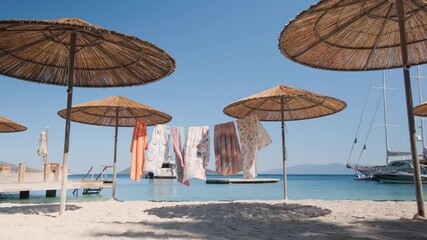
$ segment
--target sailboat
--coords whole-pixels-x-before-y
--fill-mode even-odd
[[[380,170],[378,173],[374,173],[374,178],[380,182],[387,183],[414,183],[414,167],[411,160],[405,160],[403,161],[394,161],[388,164],[385,169]],[[424,139],[424,123],[422,118],[420,118],[420,124],[422,136],[418,137],[421,139],[423,151],[420,157],[420,168],[421,180],[423,183],[427,183],[427,161],[426,163],[427,150]],[[417,74],[419,94],[419,98],[420,104],[422,101],[422,95],[420,67],[419,65],[417,69],[418,74]]]
[[[402,182],[408,182],[408,175],[413,175],[413,169],[411,157],[411,152],[404,152],[392,151],[389,146],[389,142],[388,140],[389,136],[388,131],[389,123],[388,125],[387,106],[387,93],[386,84],[385,71],[382,71],[383,88],[383,97],[384,119],[385,142],[386,154],[385,165],[363,165],[347,163],[347,167],[358,171],[358,173],[354,180],[378,180],[386,182],[390,182],[392,180],[396,182],[399,180],[398,174],[400,174]],[[427,152],[425,147],[423,143],[423,152],[427,154]],[[422,170],[422,175],[427,174],[427,167],[425,172]],[[358,142],[356,138],[354,143]],[[427,182],[427,175],[425,175],[426,179]],[[425,167],[422,165],[422,169]],[[419,85],[421,82],[419,80]],[[391,161],[390,159],[395,159]]]

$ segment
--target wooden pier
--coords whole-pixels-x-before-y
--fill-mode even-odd
[[[46,163],[43,172],[26,172],[26,164],[20,163],[17,172],[8,172],[8,168],[4,166],[0,172],[0,192],[20,192],[20,198],[29,198],[29,191],[46,191],[46,197],[56,197],[56,190],[61,190],[61,180],[62,172],[61,170],[62,164],[58,163]],[[97,180],[68,180],[66,187],[68,189],[101,189],[105,187],[112,187],[111,181]]]
[[[252,184],[271,183],[276,183],[280,180],[279,179],[269,178],[259,178],[249,179],[229,178],[213,178],[211,179],[207,179],[206,182],[208,184]]]

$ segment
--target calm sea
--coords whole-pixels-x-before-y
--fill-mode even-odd
[[[258,178],[277,178],[281,180],[277,183],[257,184],[207,184],[203,181],[192,179],[190,182],[190,187],[180,184],[176,180],[166,179],[155,179],[153,180],[143,179],[139,182],[134,182],[129,179],[129,175],[118,175],[118,179],[116,191],[116,198],[125,201],[147,200],[156,201],[198,201],[221,200],[278,200],[283,198],[283,178],[281,175],[261,174]],[[355,181],[353,175],[288,175],[288,198],[292,200],[307,199],[340,200],[415,200],[415,188],[413,184],[386,184],[373,181]],[[56,199],[47,199],[44,197],[45,191],[35,191],[30,193],[30,199],[26,200],[18,200],[19,193],[6,193],[0,194],[0,201],[5,202],[52,202],[59,201],[59,190]],[[99,195],[81,195],[81,190],[77,196],[73,195],[71,190],[68,191],[68,201],[81,201],[111,199],[111,188],[104,188]],[[69,179],[81,179],[84,175],[72,175]],[[211,175],[207,178],[223,178],[223,176]],[[424,186],[424,196],[427,197],[427,186]],[[238,178],[243,176],[233,176]]]

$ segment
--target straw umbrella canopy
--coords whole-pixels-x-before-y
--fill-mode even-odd
[[[282,85],[279,85],[270,89],[245,98],[230,104],[225,107],[223,111],[226,115],[237,118],[244,118],[252,114],[256,115],[260,121],[281,121],[282,143],[283,168],[284,182],[284,198],[287,199],[286,164],[286,153],[285,140],[284,121],[289,121],[316,118],[333,114],[342,110],[346,107],[346,103],[338,99],[318,94],[304,90]]]
[[[171,74],[175,69],[175,60],[161,49],[151,43],[132,36],[122,34],[95,26],[77,18],[64,18],[55,20],[6,20],[0,21],[0,74],[29,81],[57,85],[63,85],[68,86],[67,93],[67,117],[65,131],[63,168],[63,174],[61,188],[60,216],[65,210],[66,187],[68,163],[70,120],[73,86],[84,87],[110,87],[144,85],[161,79]]]
[[[427,102],[425,102],[421,104],[416,106],[414,109],[414,114],[418,116],[425,117],[427,116]]]
[[[114,158],[113,163],[113,182],[112,195],[115,200],[116,174],[117,151],[118,131],[118,127],[134,127],[137,119],[143,119],[148,126],[170,122],[172,117],[167,114],[149,106],[136,102],[122,96],[112,96],[101,100],[96,100],[76,105],[71,108],[71,121],[92,125],[107,126],[114,126],[115,128]],[[59,116],[66,118],[67,113],[67,109],[64,109],[58,112]]]
[[[418,215],[425,217],[423,194],[416,143],[416,133],[414,120],[412,94],[409,69],[413,64],[422,64],[427,62],[427,2],[423,0],[365,0],[361,1],[349,0],[322,0],[301,13],[282,30],[279,40],[279,48],[282,54],[294,61],[311,67],[324,69],[360,71],[403,67],[407,108],[408,121],[415,180]]]
[[[11,120],[4,117],[0,116],[0,132],[2,133],[19,132],[27,130],[27,128]]]

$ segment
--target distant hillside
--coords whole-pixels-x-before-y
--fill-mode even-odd
[[[354,170],[346,168],[345,164],[333,163],[331,164],[327,164],[323,165],[317,164],[304,164],[291,167],[287,167],[287,173],[290,174],[347,174],[351,175],[354,174]],[[278,168],[280,169],[275,169],[259,173],[263,174],[282,174],[283,172],[282,168]],[[130,168],[127,168],[117,173],[120,174],[130,174]],[[206,169],[206,174],[219,174],[214,171],[210,169]]]
[[[117,172],[117,174],[130,174],[130,168],[131,167],[127,168],[121,171]]]
[[[11,172],[17,172],[18,170],[18,165],[15,164],[2,161],[0,161],[0,165],[9,165],[11,170]],[[38,169],[32,168],[31,168],[27,166],[26,169],[27,172],[36,172],[43,171]]]
[[[303,164],[291,167],[286,168],[287,174],[348,174],[350,175],[354,174],[354,170],[347,168],[344,164],[338,163],[332,163],[328,164]],[[263,174],[282,174],[283,170],[280,168],[274,169],[259,173]],[[117,173],[118,174],[130,174],[130,168],[127,168]],[[206,174],[219,174],[214,171],[210,169],[206,169]]]
[[[349,175],[354,174],[354,170],[346,168],[346,165],[337,163],[334,163],[330,164],[321,165],[317,164],[304,164],[291,167],[287,167],[287,174],[351,174]],[[275,169],[263,172],[261,173],[266,174],[282,174],[284,170],[280,169]]]
[[[127,168],[117,173],[118,174],[130,174],[130,168],[131,167]],[[206,174],[212,174],[210,175],[215,174],[219,174],[214,171],[209,169],[206,169]]]

